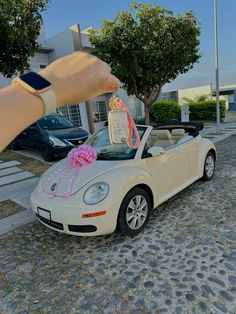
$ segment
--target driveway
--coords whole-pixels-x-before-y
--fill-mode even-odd
[[[115,234],[93,238],[79,238],[57,233],[48,229],[36,222],[17,229],[0,237],[0,313],[84,313],[134,313],[236,313],[236,148],[236,135],[229,138],[216,144],[218,152],[217,170],[213,181],[207,183],[199,181],[194,184],[161,206],[151,215],[149,223],[144,232],[133,238]]]

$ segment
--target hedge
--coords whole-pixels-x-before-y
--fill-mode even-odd
[[[164,122],[172,119],[176,119],[181,120],[181,106],[177,103],[173,101],[161,101],[156,103],[151,106],[150,113],[151,121],[156,123],[160,122]],[[216,100],[206,100],[206,101],[190,103],[189,105],[190,115],[190,120],[216,121]],[[220,99],[220,115],[221,119],[225,119],[226,108],[225,101]]]
[[[173,101],[159,101],[161,102],[154,103],[151,107],[150,112],[150,116],[152,121],[157,123],[158,122],[164,122],[171,119],[176,119],[180,120],[181,116],[181,112],[179,104]]]
[[[215,121],[216,119],[216,101],[214,100],[208,100],[206,101],[198,102],[187,104],[189,105],[190,113],[190,120],[198,120]],[[224,100],[220,100],[220,115],[221,119],[225,118],[226,108],[225,102]]]

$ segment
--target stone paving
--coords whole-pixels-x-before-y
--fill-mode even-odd
[[[93,238],[80,238],[57,233],[37,223],[33,223],[10,232],[0,237],[0,314],[53,313],[127,313],[131,314],[154,313],[236,313],[236,148],[236,136],[233,136],[217,144],[218,158],[216,175],[211,182],[197,182],[158,208],[152,215],[149,223],[144,232],[133,238],[115,234]]]
[[[7,207],[4,209],[3,203],[1,203],[0,224],[0,235],[24,224],[33,221],[35,218],[30,207],[29,196],[38,181],[31,172],[25,171],[19,167],[21,164],[19,161],[13,160],[12,161],[0,162],[0,202],[6,202],[13,204],[16,203],[11,209]]]

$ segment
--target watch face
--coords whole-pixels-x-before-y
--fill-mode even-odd
[[[45,79],[36,73],[32,72],[30,72],[25,74],[21,76],[20,75],[20,79],[30,86],[36,90],[41,90],[50,86],[52,84]]]

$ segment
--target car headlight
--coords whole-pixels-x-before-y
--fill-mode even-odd
[[[103,182],[100,182],[96,183],[91,186],[85,191],[84,196],[83,198],[85,203],[89,205],[97,204],[98,203],[105,199],[105,198],[109,192],[109,186],[107,183]]]
[[[64,147],[69,145],[69,143],[66,143],[61,140],[60,140],[57,138],[53,136],[49,136],[49,139],[51,143],[53,146],[57,146]]]

